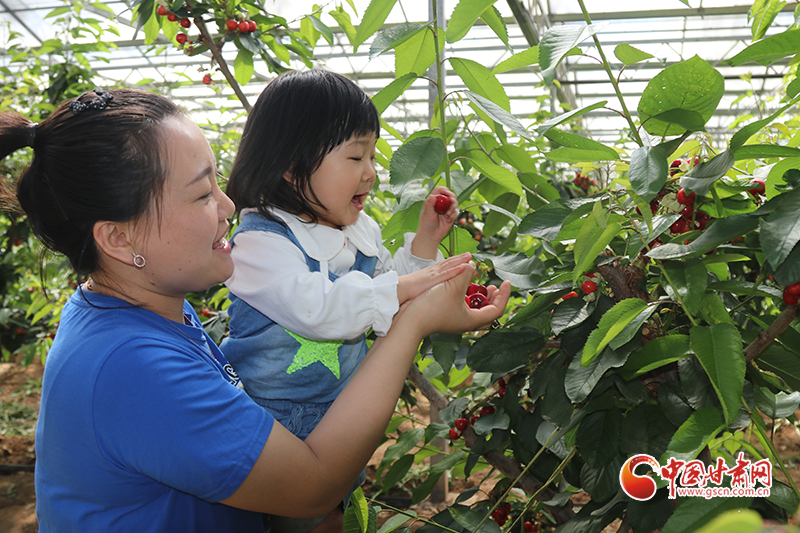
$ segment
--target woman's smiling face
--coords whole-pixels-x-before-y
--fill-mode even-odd
[[[234,204],[218,187],[215,159],[210,147],[199,127],[186,117],[167,119],[163,125],[163,139],[166,155],[167,174],[158,208],[153,209],[144,225],[137,251],[148,261],[144,269],[146,289],[161,295],[183,297],[186,293],[205,289],[226,280],[232,274],[233,264],[230,255],[230,245],[225,238],[229,225],[227,219],[234,211]]]

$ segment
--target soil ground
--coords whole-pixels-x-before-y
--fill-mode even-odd
[[[32,470],[35,461],[34,436],[15,436],[3,435],[0,431],[0,533],[34,533],[38,531],[35,510],[34,475]],[[421,518],[430,518],[454,502],[463,491],[482,482],[479,493],[466,503],[479,499],[484,499],[495,483],[496,479],[485,480],[487,471],[480,471],[465,479],[450,479],[446,500],[438,502],[427,500],[412,506],[410,502],[410,490],[399,489],[376,498],[398,508],[412,510]],[[38,409],[39,393],[30,393],[30,383],[41,378],[43,368],[39,363],[24,367],[11,363],[0,363],[0,406],[15,402]],[[775,428],[774,439],[775,447],[782,456],[789,472],[796,483],[800,483],[800,431],[792,424],[783,424]],[[363,487],[369,497],[375,477],[375,471],[388,444],[385,444],[375,452],[367,468],[367,480]],[[413,412],[415,419],[424,422],[429,416],[427,401],[422,397]],[[572,498],[577,507],[589,499],[581,493]],[[379,525],[395,513],[387,511],[379,514]],[[410,524],[412,530],[418,529],[424,523],[419,520]],[[606,531],[615,531],[619,524],[611,524]],[[800,410],[795,416],[800,420]],[[776,472],[777,478],[782,476]]]

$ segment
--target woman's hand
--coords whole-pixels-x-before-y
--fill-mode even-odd
[[[433,189],[423,204],[417,231],[411,249],[412,254],[417,257],[425,259],[435,259],[437,254],[439,244],[453,225],[459,213],[457,196],[446,187],[440,186]],[[451,202],[448,210],[443,214],[436,213],[435,207],[438,194],[450,198]]]
[[[452,257],[416,272],[398,277],[398,284],[397,291],[399,304],[401,305],[407,301],[411,300],[435,286],[445,281],[454,277],[464,271],[468,266],[471,257],[471,253],[465,253],[460,255]]]
[[[393,323],[403,320],[414,320],[422,338],[434,332],[459,333],[480,329],[487,326],[503,315],[510,296],[510,282],[505,281],[499,287],[487,286],[489,303],[480,309],[473,309],[467,306],[464,299],[468,285],[475,272],[474,263],[469,263],[459,274],[435,286],[403,306],[395,317]]]

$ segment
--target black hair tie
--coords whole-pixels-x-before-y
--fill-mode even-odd
[[[34,145],[35,138],[38,125],[38,123],[31,123],[29,126],[29,135],[27,147],[28,146],[32,148]]]
[[[114,99],[114,95],[100,88],[96,88],[91,91],[86,92],[80,95],[69,103],[68,106],[74,114],[78,114],[88,109],[102,110],[106,108],[109,101]],[[87,103],[80,102],[81,98],[93,91],[98,97]]]

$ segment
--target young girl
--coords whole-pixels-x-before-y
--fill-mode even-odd
[[[451,227],[458,213],[455,195],[445,187],[437,187],[424,203],[417,234],[409,233],[394,258],[383,245],[379,225],[363,212],[364,203],[376,180],[374,157],[380,126],[377,111],[366,94],[346,77],[324,70],[285,73],[274,80],[259,97],[248,118],[227,189],[242,217],[233,239],[234,274],[226,283],[231,292],[230,333],[221,345],[239,373],[248,393],[297,436],[305,438],[346,384],[367,351],[365,333],[371,329],[379,336],[386,334],[400,305],[441,281],[442,270],[437,265],[439,243]],[[450,197],[451,207],[442,216],[434,210],[436,193]],[[274,518],[272,526],[275,531],[306,531],[308,524],[286,525]]]
[[[88,277],[64,306],[57,335],[46,360],[36,435],[36,489],[39,532],[264,533],[261,512],[303,517],[329,512],[346,493],[381,439],[421,339],[435,331],[459,332],[477,329],[501,315],[510,295],[508,284],[491,294],[491,305],[479,310],[466,308],[462,297],[475,268],[459,258],[449,258],[449,279],[414,299],[395,316],[390,332],[375,342],[353,378],[312,434],[303,442],[287,431],[240,389],[232,367],[205,333],[185,294],[206,289],[229,278],[233,269],[226,233],[234,205],[218,187],[214,155],[199,128],[173,103],[157,94],[125,89],[106,91],[95,89],[60,106],[38,125],[14,113],[0,113],[0,159],[23,147],[34,150],[31,164],[16,181],[14,197],[26,214],[34,234],[51,250],[64,255],[77,272]],[[5,201],[12,195],[3,179],[0,188]]]

